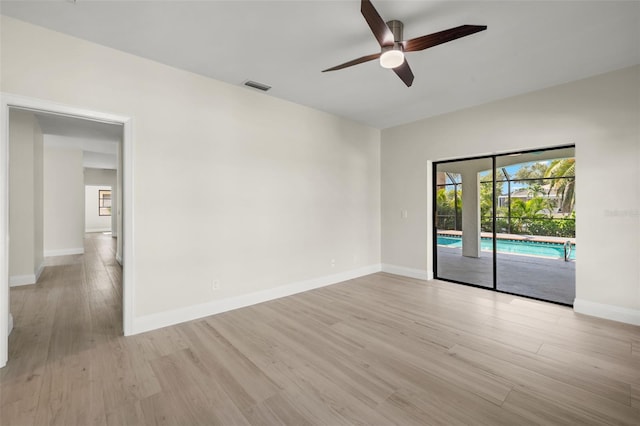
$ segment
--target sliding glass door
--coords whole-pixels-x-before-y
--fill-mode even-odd
[[[493,207],[492,203],[493,193],[493,183],[491,174],[492,158],[479,158],[466,160],[438,163],[435,168],[436,198],[435,222],[436,236],[436,267],[438,277],[456,282],[467,283],[484,287],[493,288],[494,284],[493,269]]]
[[[500,178],[495,187],[500,187],[497,203],[496,225],[500,246],[497,253],[496,282],[497,290],[564,304],[572,305],[575,297],[575,219],[574,200],[575,178],[575,149],[571,148],[531,152],[496,157],[496,165]]]
[[[572,305],[575,297],[575,263],[576,255],[575,232],[575,160],[573,147],[559,148],[434,163],[434,236],[435,278],[477,286],[563,304]]]

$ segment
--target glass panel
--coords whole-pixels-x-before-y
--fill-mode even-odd
[[[571,305],[575,297],[575,213],[574,206],[575,168],[574,147],[514,155],[497,156],[496,163],[498,180],[496,184],[497,204],[496,220],[497,242],[497,289],[508,292]]]
[[[492,158],[485,158],[436,164],[435,226],[437,239],[436,262],[436,277],[464,283],[493,288],[493,239],[491,234],[493,225],[493,207]]]

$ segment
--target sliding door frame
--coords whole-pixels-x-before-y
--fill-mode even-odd
[[[573,305],[501,290],[497,286],[497,272],[498,268],[497,259],[497,241],[496,222],[497,200],[495,191],[497,182],[496,163],[498,157],[516,155],[571,148],[575,149],[575,144],[564,145],[499,153],[476,156],[457,158],[433,162],[432,173],[432,229],[433,273],[434,279],[465,285],[506,294],[513,295],[546,302],[564,306],[571,306]],[[437,242],[438,230],[436,225],[437,213],[437,181],[438,165],[464,161],[477,160],[479,159],[492,159],[492,241],[493,245],[492,260],[492,280],[493,286],[489,287],[438,276],[438,246]]]

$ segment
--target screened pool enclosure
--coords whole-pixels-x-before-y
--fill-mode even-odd
[[[434,163],[434,270],[437,278],[478,286],[564,304],[571,305],[575,296],[575,263],[577,256],[575,237],[575,188],[576,184],[574,147],[557,148]]]

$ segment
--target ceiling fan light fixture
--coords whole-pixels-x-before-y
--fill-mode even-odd
[[[404,54],[401,49],[391,49],[382,53],[380,57],[380,65],[384,68],[390,69],[395,68],[403,64],[405,59]]]
[[[398,20],[384,21],[370,0],[361,0],[361,13],[381,48],[380,54],[366,55],[322,71],[322,72],[339,70],[379,58],[380,64],[383,68],[392,69],[407,87],[411,87],[414,77],[412,70],[404,56],[404,52],[417,52],[473,34],[487,29],[487,25],[463,25],[434,33],[406,40],[403,37],[404,24]]]

